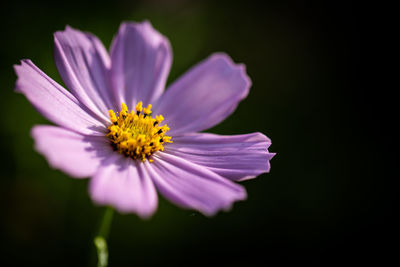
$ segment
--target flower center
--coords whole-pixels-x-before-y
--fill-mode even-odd
[[[159,115],[152,119],[151,110],[152,105],[150,104],[145,108],[142,107],[142,102],[139,102],[136,106],[135,111],[128,112],[126,104],[122,103],[122,108],[117,117],[113,110],[109,110],[109,114],[112,124],[106,128],[110,131],[106,136],[111,140],[113,148],[120,153],[128,157],[135,159],[140,159],[143,163],[147,158],[150,163],[154,161],[149,157],[155,152],[164,149],[163,145],[166,143],[172,143],[170,136],[166,136],[165,132],[169,130],[168,125],[158,126],[164,119],[162,115]]]

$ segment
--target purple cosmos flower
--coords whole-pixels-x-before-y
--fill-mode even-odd
[[[181,207],[197,210],[208,216],[230,208],[233,202],[247,198],[245,188],[235,182],[255,177],[270,170],[269,160],[275,155],[267,151],[271,141],[261,133],[227,136],[199,132],[218,124],[232,113],[240,101],[247,96],[251,82],[242,64],[235,64],[226,54],[216,53],[192,68],[165,91],[165,85],[172,61],[172,54],[169,41],[152,27],[149,22],[138,23],[123,23],[112,43],[109,55],[97,36],[66,27],[65,31],[56,32],[54,37],[55,47],[55,63],[68,91],[45,74],[29,60],[22,60],[21,65],[15,65],[17,76],[16,91],[24,94],[37,110],[58,126],[35,126],[32,131],[36,149],[46,157],[52,167],[59,169],[76,178],[91,177],[90,194],[94,202],[103,205],[111,205],[121,212],[133,212],[144,218],[152,215],[156,211],[158,199],[156,189],[169,200]]]

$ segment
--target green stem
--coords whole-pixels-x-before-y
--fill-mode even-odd
[[[98,234],[94,239],[94,243],[97,249],[98,262],[97,266],[100,267],[107,267],[108,263],[108,253],[107,240],[109,233],[112,220],[114,211],[112,207],[107,207],[102,220],[100,226]]]

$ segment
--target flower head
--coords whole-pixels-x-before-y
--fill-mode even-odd
[[[35,126],[32,131],[36,149],[46,157],[52,167],[59,169],[76,178],[90,177],[90,194],[94,202],[103,205],[111,205],[121,212],[133,212],[142,217],[149,217],[156,211],[158,199],[156,191],[183,208],[195,209],[209,216],[222,209],[229,209],[233,202],[247,198],[244,187],[234,182],[255,177],[270,170],[269,160],[275,155],[267,151],[271,143],[266,136],[260,133],[226,136],[198,132],[218,124],[233,112],[240,101],[247,96],[251,83],[243,64],[235,64],[226,54],[216,53],[194,67],[164,91],[166,80],[172,63],[172,52],[168,40],[154,29],[149,22],[138,23],[123,23],[113,41],[109,54],[96,36],[67,27],[54,35],[56,66],[69,92],[45,74],[29,60],[22,60],[21,64],[14,67],[17,74],[16,90],[24,94],[37,110],[58,126]]]

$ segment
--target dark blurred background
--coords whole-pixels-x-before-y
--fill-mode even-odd
[[[0,51],[0,148],[0,239],[1,265],[58,266],[88,266],[93,238],[104,209],[92,204],[87,191],[88,180],[75,180],[49,167],[45,159],[35,151],[29,132],[33,125],[48,123],[23,96],[12,92],[16,78],[12,68],[21,58],[28,58],[55,80],[61,82],[53,60],[53,32],[64,29],[66,24],[96,34],[108,47],[121,22],[125,20],[140,21],[147,19],[171,41],[174,58],[169,84],[193,65],[217,50],[226,52],[237,62],[245,63],[253,84],[250,94],[231,117],[210,131],[221,134],[238,134],[261,131],[272,139],[271,151],[279,153],[272,161],[272,172],[245,183],[249,196],[247,201],[236,203],[232,211],[207,218],[195,212],[180,209],[161,198],[158,211],[150,221],[143,221],[135,215],[115,215],[110,236],[110,266],[170,265],[174,266],[209,265],[256,265],[294,263],[360,262],[387,259],[393,251],[379,238],[392,235],[386,227],[393,207],[393,196],[384,192],[388,188],[379,179],[386,175],[385,170],[376,171],[373,167],[382,156],[373,150],[376,143],[369,135],[376,129],[363,130],[364,117],[364,96],[361,81],[360,24],[358,6],[349,1],[275,1],[262,3],[256,1],[98,1],[92,3],[72,0],[47,2],[15,1],[2,5],[0,13],[1,36]]]

